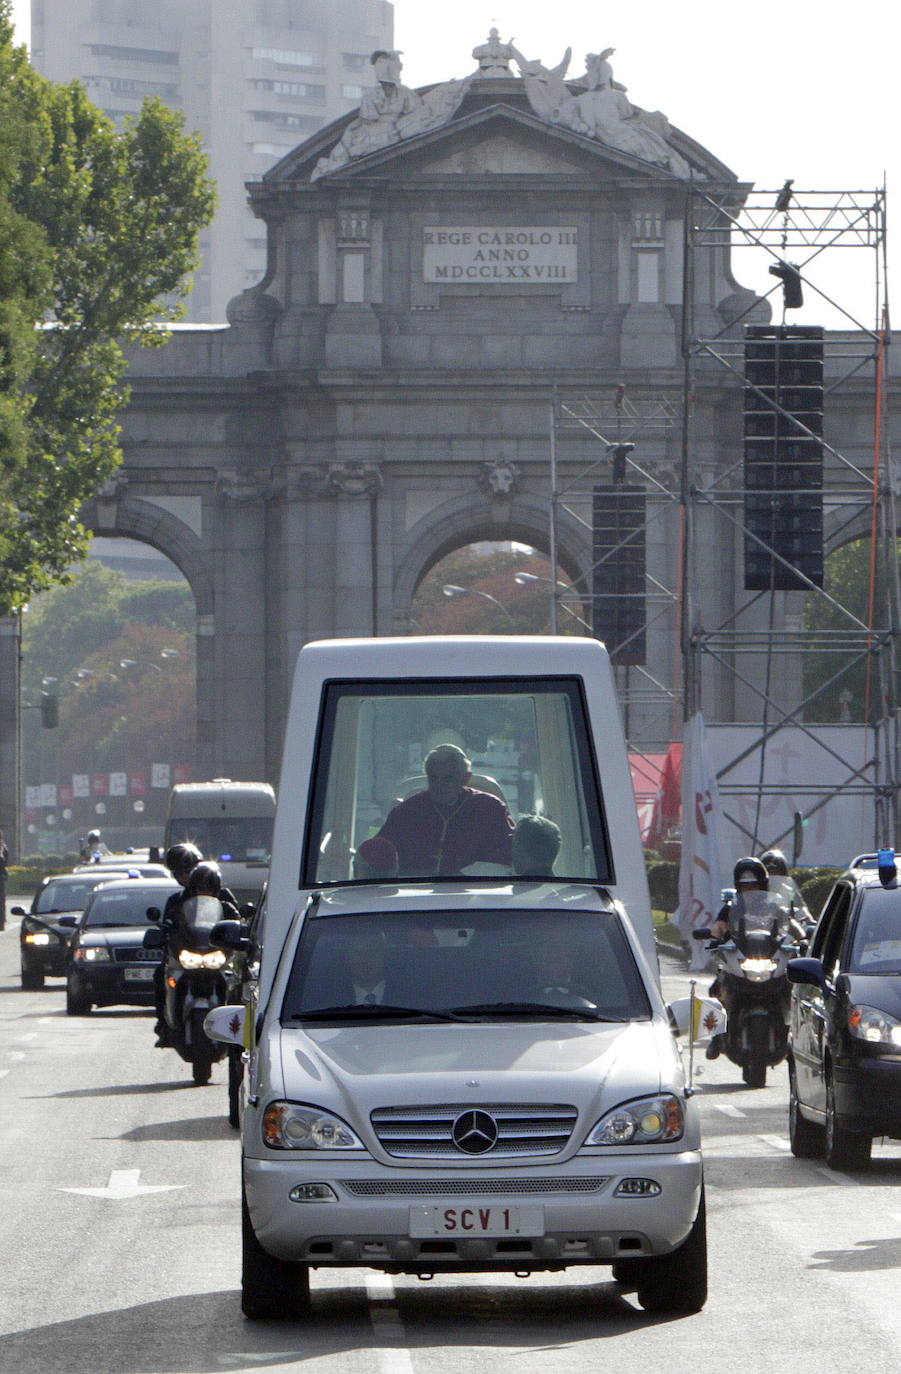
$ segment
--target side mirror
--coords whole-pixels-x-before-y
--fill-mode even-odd
[[[240,905],[239,910],[242,918],[247,921],[251,921],[256,913],[256,905],[251,902],[247,902]]]
[[[819,959],[809,958],[798,958],[787,961],[786,971],[789,982],[796,984],[813,986],[821,990],[825,989],[825,976],[822,963]]]
[[[78,916],[70,915],[64,915],[58,918],[57,924],[62,927],[72,928],[76,927],[80,918]]]
[[[160,850],[160,846],[150,846],[148,850],[148,863],[161,863]]]
[[[26,909],[21,906],[13,906],[10,910],[10,914],[17,916],[23,917],[27,915]]]
[[[159,949],[163,947],[165,943],[165,936],[163,931],[157,927],[149,927],[144,933],[142,943],[144,949]]]
[[[153,906],[147,908],[145,913],[149,921],[159,922],[161,918],[161,913],[160,908]]]
[[[209,942],[212,947],[231,952],[243,952],[250,949],[252,943],[245,933],[242,922],[233,920],[222,920],[213,925],[209,934]]]

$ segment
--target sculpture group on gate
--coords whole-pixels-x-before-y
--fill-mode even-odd
[[[586,72],[580,79],[566,81],[572,50],[568,48],[560,63],[550,69],[539,60],[527,60],[511,42],[501,42],[498,30],[492,27],[487,41],[472,50],[479,67],[469,76],[416,91],[402,83],[401,51],[378,50],[371,57],[376,84],[364,91],[357,117],[349,123],[329,155],[319,160],[313,174],[314,180],[366,155],[450,122],[474,81],[516,78],[509,64],[515,61],[533,112],[545,122],[560,126],[641,160],[664,168],[677,177],[687,178],[692,174],[688,162],[672,147],[670,123],[661,112],[647,112],[629,102],[625,86],[615,80],[609,59],[614,49],[586,55]]]

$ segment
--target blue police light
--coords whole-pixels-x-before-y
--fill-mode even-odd
[[[878,850],[877,860],[878,876],[883,887],[895,886],[897,879],[897,873],[895,859],[895,851],[892,847]]]

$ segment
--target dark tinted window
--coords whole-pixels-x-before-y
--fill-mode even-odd
[[[84,927],[138,926],[150,924],[146,913],[149,906],[162,910],[170,893],[180,890],[174,882],[170,888],[147,889],[137,885],[127,892],[96,892],[90,902],[84,918]]]
[[[506,1003],[538,1003],[565,1010],[585,1010],[616,1019],[635,1019],[650,1016],[648,999],[619,919],[614,914],[512,909],[420,913],[383,913],[309,918],[303,930],[283,1007],[283,1020],[328,1008],[373,1001],[432,1011],[477,1007],[491,1008]]]
[[[901,889],[872,888],[864,891],[854,930],[847,970],[856,974],[901,974]]]

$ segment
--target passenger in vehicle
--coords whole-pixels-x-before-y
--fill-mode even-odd
[[[511,842],[513,870],[518,877],[547,877],[553,874],[555,862],[560,850],[562,837],[559,827],[546,817],[535,815],[526,815],[521,817],[514,830]]]
[[[397,850],[400,874],[406,877],[445,876],[456,875],[473,863],[487,862],[511,866],[511,837],[514,825],[506,804],[496,797],[469,787],[472,765],[464,752],[455,745],[441,744],[428,753],[424,766],[428,787],[396,805],[389,814],[377,837],[391,841]]]

